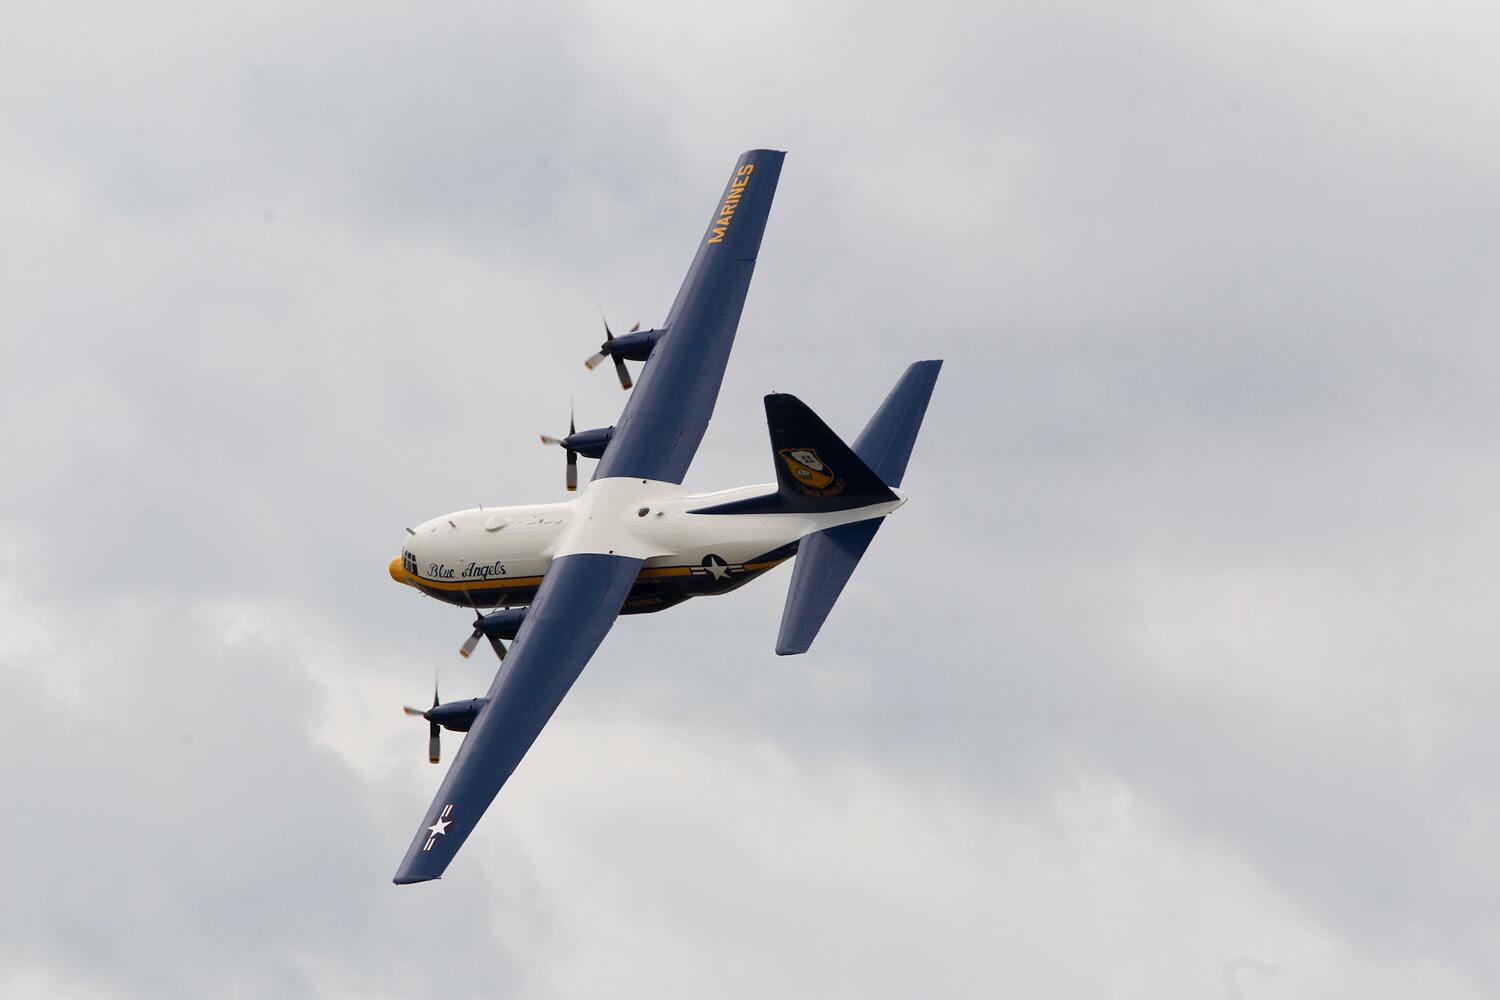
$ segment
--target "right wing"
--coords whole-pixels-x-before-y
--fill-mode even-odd
[[[666,332],[656,344],[618,422],[593,479],[620,477],[681,483],[707,427],[724,374],[785,155],[781,150],[746,151],[740,158],[720,199],[682,286],[663,325]]]

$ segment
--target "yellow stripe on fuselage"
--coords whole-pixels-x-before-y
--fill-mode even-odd
[[[540,576],[453,581],[433,580],[406,571],[399,557],[392,560],[389,567],[390,576],[397,582],[414,587],[456,592],[476,590],[522,588],[539,586],[544,578]],[[691,565],[658,567],[641,570],[636,579],[655,579],[669,577],[691,576],[695,567]],[[746,571],[757,572],[777,566],[786,559],[778,559],[768,561],[743,564]]]
[[[415,586],[448,591],[457,591],[538,586],[544,580],[542,576],[521,577],[481,580],[447,581],[430,580],[423,577],[411,577]]]
[[[691,575],[691,566],[674,566],[672,567],[659,567],[648,569],[643,569],[638,575],[637,579],[650,579],[674,576],[686,576]]]

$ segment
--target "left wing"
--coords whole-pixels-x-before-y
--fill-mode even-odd
[[[680,483],[709,424],[753,273],[785,152],[758,148],[741,155],[715,208],[692,263],[664,324],[665,335],[657,342],[624,409],[593,478],[623,477]]]
[[[611,627],[641,567],[641,559],[594,553],[559,556],[551,565],[511,649],[489,689],[487,705],[480,711],[394,878],[396,884],[439,879],[484,812],[542,730]]]

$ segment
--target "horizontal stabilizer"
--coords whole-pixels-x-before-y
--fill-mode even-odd
[[[843,525],[817,532],[803,539],[799,547],[776,647],[777,655],[794,655],[807,651],[884,519],[876,518]]]
[[[891,391],[854,443],[853,450],[889,487],[900,487],[920,427],[942,364],[942,360],[928,360],[912,364]]]
[[[799,545],[776,648],[777,655],[793,655],[807,651],[881,525],[883,517],[833,527],[804,537]],[[864,465],[890,487],[900,486],[942,362],[924,361],[911,365],[861,432],[852,449]]]

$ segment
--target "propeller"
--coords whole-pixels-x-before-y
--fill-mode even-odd
[[[630,375],[623,358],[616,354],[613,349],[614,337],[605,318],[604,325],[606,340],[601,346],[599,352],[585,360],[585,366],[591,370],[608,358],[612,358],[622,389],[629,390],[633,384]],[[634,333],[639,331],[641,325],[637,322],[628,333]]]
[[[403,710],[406,715],[421,717],[429,721],[429,763],[436,764],[440,762],[440,736],[441,726],[431,718],[431,710],[424,711],[410,706],[404,706]],[[432,709],[437,709],[439,702],[437,678],[435,673],[434,688],[434,697]]]
[[[496,636],[485,633],[483,629],[483,615],[473,601],[472,597],[465,592],[466,597],[476,613],[475,626],[473,633],[465,641],[460,650],[460,655],[466,659],[470,657],[482,636],[487,637],[498,658],[503,662],[506,654],[506,649],[502,641]]]
[[[572,402],[570,400],[570,414],[569,437],[561,439],[546,435],[540,435],[541,442],[545,445],[557,445],[563,447],[566,452],[566,487],[568,491],[577,491],[577,453],[570,445],[570,439],[576,432]]]

